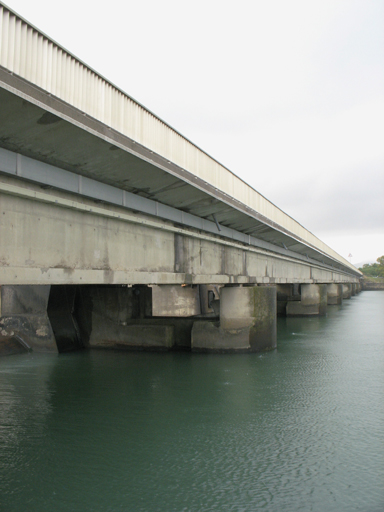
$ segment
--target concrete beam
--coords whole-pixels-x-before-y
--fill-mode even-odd
[[[27,284],[200,284],[257,283],[273,284],[300,283],[331,282],[355,279],[339,271],[319,268],[314,265],[258,249],[193,230],[186,230],[141,214],[129,213],[111,205],[97,205],[86,198],[81,201],[65,192],[43,192],[35,185],[24,184],[24,188],[19,184],[13,193],[0,194],[0,205],[2,213],[2,243],[0,247],[0,283],[12,285]]]
[[[186,285],[161,285],[152,287],[152,314],[156,317],[189,317],[199,315],[201,314],[199,287]]]

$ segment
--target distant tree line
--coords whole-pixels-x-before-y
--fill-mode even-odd
[[[361,266],[359,269],[364,275],[372,277],[384,277],[384,255],[377,258],[376,263],[370,264],[364,264],[362,268]]]

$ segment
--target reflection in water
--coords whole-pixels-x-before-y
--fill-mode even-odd
[[[384,438],[383,431],[384,293],[366,292],[341,306],[330,308],[327,318],[279,319],[278,350],[267,354],[219,355],[177,353],[164,354],[92,351],[55,357],[13,356],[0,361],[1,420],[0,439],[0,495],[5,511],[97,510],[168,511],[248,510],[287,511],[360,511],[375,512],[383,509]]]

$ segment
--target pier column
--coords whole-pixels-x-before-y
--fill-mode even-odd
[[[286,316],[286,307],[288,300],[292,300],[293,296],[293,291],[294,285],[290,284],[276,284],[277,294],[277,316]]]
[[[256,286],[248,287],[222,287],[220,295],[220,322],[197,321],[193,324],[191,346],[193,351],[214,351],[218,352],[231,351],[244,351],[257,352],[276,348],[276,287],[260,287]]]
[[[309,316],[318,315],[322,316],[326,314],[327,306],[327,284],[301,284],[301,301],[289,301],[287,304],[287,316]]]
[[[342,285],[343,289],[343,299],[350,299],[352,294],[351,293],[352,288],[350,283],[347,283]]]
[[[0,286],[0,355],[10,354],[28,350],[32,350],[38,352],[48,352],[57,353],[57,348],[54,335],[51,326],[47,313],[47,308],[50,290],[50,286],[43,286],[21,285],[9,286]]]
[[[356,283],[351,283],[351,295],[354,296],[357,294],[357,291],[356,287],[357,289]]]
[[[342,285],[333,283],[331,284],[327,284],[327,304],[330,305],[337,305],[342,304],[343,298],[343,294]]]
[[[148,350],[167,350],[172,348],[174,344],[174,328],[171,320],[155,321],[152,317],[152,289],[144,285],[139,285],[132,287],[110,285],[112,286],[87,286],[82,289],[81,295],[84,304],[80,328],[83,333],[84,344],[88,348],[135,349]]]

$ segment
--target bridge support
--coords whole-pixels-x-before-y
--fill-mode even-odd
[[[84,344],[88,348],[139,349],[148,350],[171,349],[174,344],[174,328],[171,322],[160,322],[152,318],[152,289],[144,285],[138,285],[133,287],[109,285],[111,286],[85,286],[80,289],[81,319],[80,327]]]
[[[327,284],[327,304],[330,305],[338,305],[342,304],[343,298],[343,294],[342,285],[333,283],[331,284]]]
[[[14,286],[0,286],[0,355],[5,355],[30,350],[38,352],[46,352],[57,353],[57,348],[52,328],[47,313],[47,309],[50,290],[50,286],[45,286],[18,285]]]
[[[287,304],[287,316],[309,316],[318,315],[322,316],[326,314],[327,306],[327,284],[301,284],[301,301],[289,301]]]
[[[207,351],[220,352],[243,351],[257,352],[276,348],[276,287],[264,287],[256,286],[246,287],[237,286],[221,288],[220,296],[220,322],[195,321],[192,329],[191,344],[192,351]]]
[[[264,285],[255,286],[243,285],[216,286],[206,285],[136,285],[132,286],[120,285],[6,285],[0,287],[0,356],[29,350],[54,353],[83,348],[107,348],[157,350],[183,349],[210,352],[257,352],[276,348],[276,316],[285,312],[289,316],[325,315],[327,304],[341,304],[344,298],[350,298],[353,291],[359,292],[359,284],[302,284],[299,291],[297,286],[291,284],[274,286]]]
[[[346,299],[350,299],[352,295],[352,285],[349,283],[347,283],[342,285],[343,289],[343,300]]]
[[[286,307],[288,301],[293,299],[294,288],[292,284],[287,284],[281,285],[276,285],[277,293],[277,316],[286,316]]]

